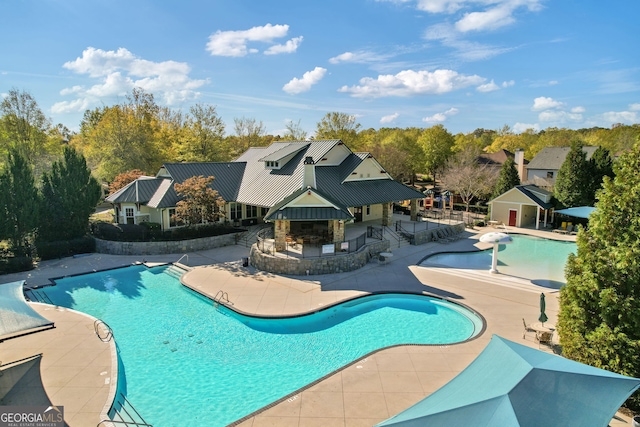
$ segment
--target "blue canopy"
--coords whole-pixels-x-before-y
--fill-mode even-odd
[[[556,210],[555,213],[574,217],[587,219],[589,216],[595,209],[594,207],[586,206],[581,206],[579,207],[574,207],[560,210]]]
[[[483,351],[465,370],[431,395],[404,411],[377,426],[426,426],[430,427],[471,425],[476,426],[525,426],[529,427],[570,425],[583,426],[607,426],[620,406],[640,385],[640,379],[628,377],[590,366],[519,344],[494,335],[491,341]]]

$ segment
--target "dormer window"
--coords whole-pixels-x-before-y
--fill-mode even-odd
[[[279,163],[278,161],[266,161],[265,164],[267,169],[278,169],[280,168]]]

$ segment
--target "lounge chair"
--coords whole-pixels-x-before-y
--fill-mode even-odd
[[[550,345],[552,344],[553,332],[537,331],[536,334],[536,338],[539,344],[545,344]]]
[[[566,222],[562,222],[560,228],[552,230],[556,233],[566,234],[567,223]]]
[[[531,332],[536,333],[536,330],[527,325],[525,319],[524,321],[524,318],[522,319],[524,327],[523,334],[523,338],[524,340],[527,332]]]
[[[574,234],[574,226],[570,224],[568,224],[566,229],[564,233],[562,234]]]

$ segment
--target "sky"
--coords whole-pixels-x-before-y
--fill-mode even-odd
[[[267,134],[284,135],[288,123],[298,124],[312,136],[319,121],[330,111],[353,115],[363,129],[429,127],[440,124],[453,133],[469,133],[478,128],[498,130],[507,125],[516,133],[553,127],[574,129],[640,123],[640,57],[638,53],[640,0],[252,0],[4,0],[0,2],[0,95],[14,89],[30,93],[48,118],[77,132],[85,110],[123,103],[135,86],[153,94],[158,104],[185,112],[196,103],[214,105],[229,135],[234,134],[234,119],[242,117],[262,122]]]

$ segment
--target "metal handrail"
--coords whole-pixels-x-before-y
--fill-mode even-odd
[[[113,331],[111,327],[105,322],[103,320],[97,319],[94,322],[94,330],[96,334],[101,341],[106,342],[110,341],[113,337]],[[106,327],[107,331],[106,335],[103,337],[100,333],[99,327],[101,323],[102,324]]]
[[[188,254],[184,254],[173,264],[177,264],[180,263],[181,260],[186,257],[187,258],[187,262],[188,264],[189,258]],[[187,263],[186,265],[188,265]]]
[[[115,412],[120,418],[120,420],[104,419],[99,422],[96,427],[98,427],[104,423],[111,423],[117,425],[131,426],[148,427],[153,427],[153,425],[146,422],[146,421],[140,414],[126,397],[121,392],[118,397],[122,399],[121,408],[124,412],[132,421],[125,421],[120,414],[120,411],[116,410]],[[125,403],[131,408],[137,417],[140,421],[134,421],[134,417],[127,411],[125,407]]]
[[[214,304],[221,303],[222,303],[224,299],[227,303],[230,303],[228,293],[222,290],[219,290],[213,299]]]

